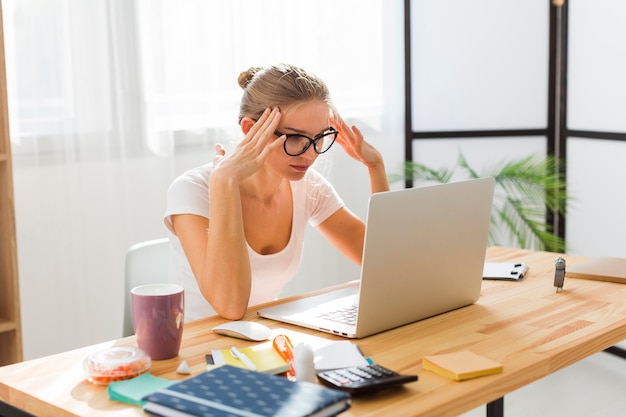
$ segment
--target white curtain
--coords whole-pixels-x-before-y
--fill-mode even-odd
[[[216,140],[233,146],[240,138],[237,122],[238,101],[241,93],[236,80],[239,73],[249,67],[288,62],[307,68],[325,79],[343,116],[359,125],[387,157],[388,170],[402,159],[403,142],[402,1],[373,0],[3,0],[11,140],[14,161],[20,282],[25,358],[32,358],[121,336],[125,252],[133,243],[164,236],[162,217],[166,190],[172,179],[182,171],[210,160]],[[336,151],[329,174],[348,203],[354,202],[356,211],[364,214],[368,179],[355,180],[352,172],[360,168]],[[348,268],[314,238],[308,249],[315,260],[305,262],[304,281],[327,284],[319,274]]]

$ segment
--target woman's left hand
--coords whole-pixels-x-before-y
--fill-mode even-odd
[[[339,133],[337,141],[350,156],[370,168],[374,168],[382,163],[382,156],[378,150],[364,140],[363,136],[359,129],[355,126],[348,126],[338,113],[334,111],[331,117],[331,124],[337,129]]]

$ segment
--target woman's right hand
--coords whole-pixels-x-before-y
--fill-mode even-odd
[[[264,163],[268,155],[276,148],[281,146],[282,141],[278,140],[274,134],[280,121],[281,115],[279,108],[274,108],[273,110],[267,109],[255,124],[251,119],[246,122],[251,126],[242,140],[232,153],[227,154],[221,144],[216,145],[216,149],[217,153],[214,159],[214,173],[225,174],[240,181],[252,175],[260,169]],[[245,122],[241,125],[247,125]]]

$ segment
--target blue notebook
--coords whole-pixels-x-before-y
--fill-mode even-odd
[[[174,416],[255,417],[279,417],[334,416],[351,407],[351,396],[347,393],[307,382],[292,382],[283,377],[253,371],[228,365],[217,368],[200,374],[148,395],[143,398],[147,403],[143,410],[151,414],[164,417]]]

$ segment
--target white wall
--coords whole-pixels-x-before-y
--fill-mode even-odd
[[[549,3],[543,0],[531,0],[520,2],[448,0],[444,1],[412,0],[412,24],[413,126],[416,131],[507,129],[541,129],[547,126]],[[626,133],[626,42],[626,28],[622,22],[626,12],[626,3],[619,0],[581,0],[568,3],[569,11],[567,124],[569,129]],[[567,165],[568,191],[572,197],[566,220],[566,239],[569,253],[589,256],[608,255],[626,257],[626,219],[623,213],[625,198],[623,180],[626,176],[626,142],[578,138],[567,139]],[[546,152],[545,137],[532,138],[502,138],[450,140],[420,140],[413,142],[414,160],[435,167],[453,166],[459,148],[466,155],[470,164],[479,170],[505,160]]]
[[[626,192],[624,192],[624,180],[626,176],[626,166],[623,162],[626,157],[626,142],[617,142],[604,140],[573,138],[568,140],[568,188],[573,197],[566,223],[566,234],[569,253],[587,256],[610,256],[626,258],[626,216],[624,210],[626,206]]]
[[[14,167],[14,177],[19,268],[24,355],[27,359],[61,351],[121,336],[124,264],[125,251],[132,244],[142,240],[164,236],[162,225],[163,201],[171,170],[166,160],[147,158],[103,163],[96,161],[86,164],[23,166],[17,162]],[[72,229],[67,218],[76,216],[74,204],[81,205],[87,215],[79,221],[80,228]],[[89,242],[86,248],[78,242]]]
[[[626,3],[619,0],[582,0],[570,3],[568,66],[568,127],[572,129],[626,133],[626,42],[626,27],[623,23],[626,12]],[[579,138],[573,137],[567,141],[568,175],[568,187],[574,198],[567,218],[566,231],[570,252],[590,256],[607,256],[626,257],[626,229],[624,180],[626,176],[626,142]]]

